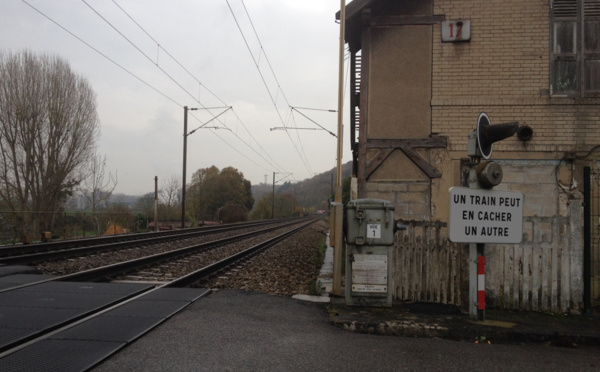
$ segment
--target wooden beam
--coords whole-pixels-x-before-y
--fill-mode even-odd
[[[395,149],[380,149],[376,157],[368,164],[367,173],[367,180],[375,171],[391,154],[394,150]]]
[[[447,147],[447,137],[439,137],[435,136],[437,137],[433,137],[414,139],[370,139],[367,143],[367,148],[402,148],[406,147],[413,148],[443,148]]]
[[[363,12],[363,22],[369,22],[368,24],[373,27],[384,26],[407,25],[427,25],[438,24],[442,23],[445,19],[445,15],[421,16],[391,15],[393,16],[375,16],[365,17],[365,14]]]
[[[429,162],[424,159],[415,151],[411,148],[406,147],[400,149],[426,174],[430,178],[439,178],[443,175],[433,167]]]
[[[447,137],[430,137],[432,138],[410,139],[375,139],[369,140],[366,144],[366,149],[379,149],[378,154],[367,166],[365,179],[368,179],[375,171],[391,154],[394,150],[399,149],[430,178],[437,178],[441,177],[441,173],[436,169],[415,150],[417,148],[445,148],[447,145]]]

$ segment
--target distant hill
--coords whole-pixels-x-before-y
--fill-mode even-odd
[[[332,196],[336,180],[336,176],[335,167],[331,170],[318,174],[311,178],[295,183],[287,182],[275,185],[275,193],[280,194],[287,193],[295,196],[298,203],[309,210],[327,209],[328,203],[328,199]],[[255,199],[255,203],[263,197],[272,193],[273,189],[272,184],[261,183],[252,187],[252,194]],[[342,177],[343,179],[351,175],[351,162],[342,165]]]
[[[116,193],[111,195],[110,199],[101,206],[103,208],[115,204],[125,205],[130,207],[141,197],[136,195],[128,195],[121,193]],[[75,193],[75,194],[69,197],[65,203],[65,208],[72,210],[85,210],[89,208],[89,203],[85,197],[79,193]]]
[[[281,181],[275,185],[275,194],[289,194],[295,196],[297,203],[310,211],[315,211],[321,209],[327,209],[328,205],[328,199],[332,196],[335,185],[335,167],[331,170],[318,174],[313,177],[296,183]],[[132,207],[141,196],[127,195],[120,193],[114,193],[102,208],[114,204],[123,204],[127,206]],[[66,202],[65,207],[72,210],[84,210],[89,208],[88,203],[82,195],[77,194],[70,197]],[[273,188],[272,184],[261,183],[256,185],[252,185],[252,193],[255,200],[255,205],[264,196],[269,195],[273,192]],[[351,176],[351,162],[342,165],[342,179]]]

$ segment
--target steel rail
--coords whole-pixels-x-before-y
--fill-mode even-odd
[[[209,242],[192,245],[185,247],[140,258],[103,266],[83,271],[51,278],[43,279],[39,281],[23,284],[18,286],[0,289],[0,293],[52,281],[100,281],[112,276],[118,275],[150,265],[178,257],[188,255],[198,251],[212,249],[222,245],[232,243],[236,241],[256,236],[299,223],[299,221],[289,221],[286,223],[255,231],[245,233]],[[314,221],[314,218],[310,220]]]
[[[147,238],[134,240],[120,241],[111,243],[87,246],[62,250],[35,253],[18,256],[0,257],[0,265],[36,264],[42,262],[82,256],[104,252],[136,247],[137,246],[148,244],[157,244],[169,241],[186,239],[215,234],[230,231],[234,231],[243,228],[265,225],[263,224],[236,226],[228,226],[215,229],[206,230],[182,233],[175,235],[168,235],[154,236]]]
[[[294,222],[276,226],[256,231],[254,231],[210,242],[193,245],[166,252],[156,254],[140,258],[113,264],[76,273],[61,276],[59,280],[68,281],[93,281],[100,280],[147,266],[151,264],[155,264],[175,258],[188,255],[196,252],[211,249],[241,240],[256,236],[292,225],[299,223],[295,220]]]
[[[5,246],[0,246],[0,258],[37,253],[77,248],[96,245],[111,244],[117,242],[133,241],[166,236],[181,235],[199,233],[204,233],[208,234],[212,231],[217,232],[227,230],[256,226],[273,223],[273,220],[268,220],[219,225],[203,226],[195,228],[179,229],[165,231],[111,235],[87,238],[55,241],[51,242]]]
[[[289,231],[283,233],[266,241],[255,245],[221,260],[193,272],[180,277],[165,284],[161,287],[184,287],[215,274],[232,265],[240,261],[255,255],[286,239],[297,232],[305,228],[316,221],[318,219],[313,219]]]

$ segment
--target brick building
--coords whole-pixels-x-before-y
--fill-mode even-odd
[[[468,297],[467,252],[464,244],[454,244],[447,240],[449,187],[464,185],[468,168],[467,135],[474,130],[480,112],[486,112],[493,123],[518,122],[532,130],[531,138],[513,136],[494,145],[492,159],[503,167],[504,181],[494,189],[521,191],[525,196],[523,236],[522,244],[486,246],[486,287],[488,307],[557,311],[579,309],[583,294],[583,166],[598,167],[600,137],[600,0],[354,0],[346,5],[346,41],[351,57],[351,141],[358,198],[384,198],[393,202],[397,219],[409,225],[407,232],[399,236],[395,245],[394,298],[464,304]],[[600,297],[597,284],[593,296]],[[596,283],[600,272],[594,271]]]

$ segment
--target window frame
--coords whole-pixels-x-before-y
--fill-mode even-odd
[[[586,26],[588,22],[600,22],[600,0],[552,0],[550,15],[550,88],[551,96],[560,97],[600,97],[600,43],[596,38],[594,46],[599,50],[588,51],[586,43]],[[557,50],[557,43],[560,39],[556,36],[561,23],[573,23],[575,28],[573,35],[574,41],[574,52]],[[572,89],[557,91],[559,64],[563,64],[563,68],[567,68],[568,61],[574,61],[574,81],[566,84],[572,85]],[[587,70],[589,61],[596,61],[595,72],[595,88],[587,88],[591,81]],[[563,81],[569,80],[567,76]]]

